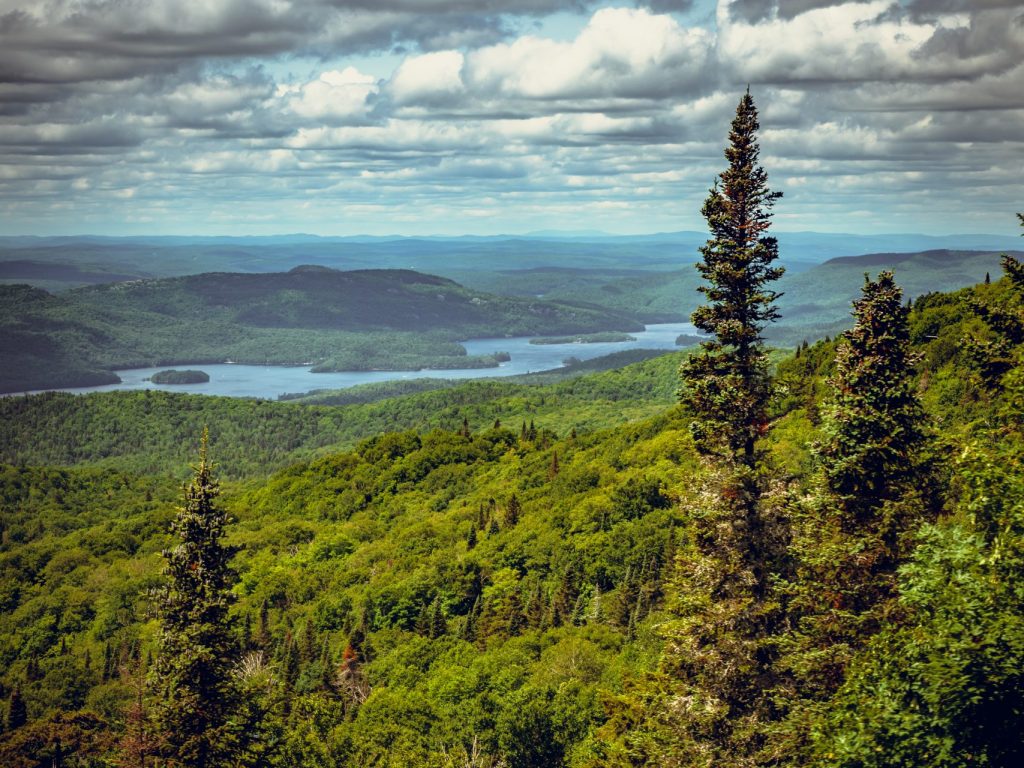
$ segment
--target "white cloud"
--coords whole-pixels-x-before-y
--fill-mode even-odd
[[[389,83],[389,91],[396,104],[441,104],[450,102],[466,90],[461,75],[464,59],[463,55],[457,51],[440,51],[412,57],[405,59],[394,74]]]
[[[655,15],[643,9],[607,8],[598,11],[574,41],[562,42],[530,36],[522,37],[510,44],[499,44],[470,53],[466,62],[466,77],[476,94],[533,99],[613,97],[654,98],[688,91],[698,84],[708,58],[711,35],[701,28],[684,28],[671,16]]]
[[[1014,12],[1005,9],[983,10],[974,15],[946,14],[933,21],[915,21],[910,16],[893,14],[890,0],[845,3],[821,8],[815,8],[789,18],[777,16],[753,22],[737,18],[732,12],[733,0],[720,0],[717,13],[719,57],[733,69],[738,79],[772,83],[928,80],[939,78],[973,78],[1017,64],[1024,53],[1024,26],[1014,20]]]
[[[284,98],[290,111],[301,118],[332,124],[356,123],[365,121],[369,111],[368,98],[379,90],[376,78],[361,72],[352,66],[341,70],[326,70],[317,79],[299,86],[287,86],[279,88],[278,95]]]
[[[552,0],[433,0],[427,14],[417,0],[350,0],[303,15],[294,0],[211,0],[207,7],[181,0],[157,0],[153,9],[131,0],[125,25],[136,38],[120,36],[113,15],[121,0],[62,1],[37,6],[0,29],[0,63],[11,76],[0,87],[0,208],[11,221],[32,221],[33,200],[40,221],[95,221],[93,214],[114,220],[280,222],[278,229],[316,228],[316,218],[339,210],[364,211],[345,226],[371,228],[373,216],[408,222],[411,231],[440,217],[454,230],[459,218],[494,211],[494,221],[530,221],[530,229],[559,225],[558,217],[617,216],[632,230],[701,227],[700,203],[723,162],[722,151],[738,97],[749,81],[761,113],[762,156],[773,186],[787,192],[777,220],[813,227],[814,212],[827,212],[831,229],[847,209],[887,222],[915,211],[945,224],[1006,203],[1019,179],[1024,103],[1024,24],[996,0],[921,0],[905,13],[888,1],[752,0],[742,9],[724,1],[706,29],[637,7],[603,8],[554,39],[500,11],[543,12],[559,5]],[[179,29],[164,28],[177,9],[184,15]],[[0,0],[0,12],[28,2]],[[75,7],[83,8],[77,28],[70,20]],[[352,59],[354,50],[386,53]],[[136,189],[132,200],[112,197]]]

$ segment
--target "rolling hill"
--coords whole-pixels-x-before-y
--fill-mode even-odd
[[[300,266],[286,273],[253,274],[215,273],[83,287],[56,296],[28,286],[0,286],[0,327],[3,331],[1,391],[98,383],[111,369],[232,360],[239,362],[317,365],[321,370],[412,369],[423,367],[468,367],[493,365],[495,360],[468,358],[458,339],[484,336],[531,335],[643,329],[637,320],[622,313],[555,302],[497,296],[463,288],[453,281],[406,270],[371,270],[343,272],[322,267]]]

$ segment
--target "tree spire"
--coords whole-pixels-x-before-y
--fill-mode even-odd
[[[199,461],[184,492],[184,502],[171,526],[179,542],[175,548],[164,551],[166,583],[159,606],[160,632],[158,636],[158,654],[151,680],[158,698],[156,709],[157,720],[167,744],[168,756],[184,767],[199,768],[225,764],[236,749],[237,739],[231,720],[238,703],[238,693],[232,673],[240,652],[228,611],[234,597],[231,588],[237,579],[228,564],[234,551],[222,542],[228,516],[215,502],[219,490],[208,455],[208,430],[204,428],[200,443]]]

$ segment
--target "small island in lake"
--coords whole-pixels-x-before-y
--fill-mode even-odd
[[[529,343],[535,345],[547,345],[577,343],[613,343],[635,341],[635,337],[627,333],[611,331],[613,332],[602,332],[579,334],[572,336],[542,337],[530,339]]]
[[[171,369],[158,372],[149,377],[151,382],[157,384],[189,384],[206,383],[210,381],[210,376],[206,372],[199,370],[177,370]]]

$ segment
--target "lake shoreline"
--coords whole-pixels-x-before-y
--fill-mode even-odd
[[[467,380],[477,378],[504,377],[555,370],[564,367],[564,360],[571,356],[585,361],[626,349],[653,349],[678,350],[675,342],[680,333],[695,333],[696,329],[689,323],[649,324],[644,331],[633,332],[634,341],[579,344],[531,344],[532,337],[499,337],[471,339],[461,342],[469,358],[508,353],[510,360],[489,368],[375,370],[328,372],[313,372],[310,366],[255,365],[232,362],[212,364],[180,361],[177,365],[201,365],[210,376],[210,382],[202,384],[155,385],[147,379],[168,366],[116,370],[112,372],[122,381],[96,386],[61,386],[35,390],[9,392],[0,396],[17,396],[54,391],[70,392],[76,394],[121,390],[158,389],[189,393],[275,400],[282,394],[308,392],[315,389],[345,389],[362,384],[423,378]]]

